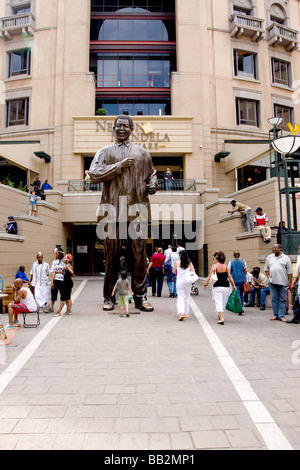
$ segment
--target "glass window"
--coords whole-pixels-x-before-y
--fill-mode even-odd
[[[150,56],[139,54],[133,56],[124,54],[97,54],[97,87],[162,87],[166,88],[170,87],[171,61],[171,55],[167,54],[154,54]]]
[[[27,5],[22,7],[17,7],[13,8],[13,14],[16,15],[30,12],[31,10],[30,4]]]
[[[237,98],[237,124],[240,125],[249,125],[259,127],[258,108],[259,104],[258,101],[245,99]]]
[[[116,41],[120,40],[153,41],[169,41],[169,36],[168,31],[163,21],[159,20],[133,20],[129,19],[113,20],[109,19],[101,22],[98,20],[92,20],[91,31],[92,37],[94,37],[98,28],[98,33],[95,39],[102,40],[111,40]]]
[[[289,130],[287,124],[293,122],[293,108],[287,106],[275,104],[274,106],[275,116],[277,117],[281,117],[283,120],[282,124],[279,127]]]
[[[133,68],[134,82],[134,86],[137,87],[149,87],[150,85],[148,75],[148,57],[146,56],[135,56],[134,59]]]
[[[29,104],[29,100],[30,99],[27,98],[23,99],[13,100],[7,101],[7,127],[11,126],[20,125],[28,125],[28,116]]]
[[[121,87],[133,87],[134,85],[134,80],[138,80],[138,77],[136,77],[133,71],[133,57],[131,56],[123,56],[119,57],[119,68],[118,85]]]
[[[117,11],[121,9],[128,9],[132,10],[137,9],[142,9],[147,10],[151,12],[174,12],[175,8],[175,4],[174,0],[111,0],[92,0],[91,4],[92,12],[106,12]]]
[[[288,86],[290,86],[290,63],[273,58],[272,59],[272,78],[273,84],[280,84]]]
[[[243,76],[253,78],[257,78],[256,75],[256,54],[250,52],[238,50],[234,50],[234,60],[235,76]]]
[[[103,32],[103,39],[106,40],[118,40],[118,27],[119,21],[117,20],[105,20],[103,24],[104,31]],[[101,29],[100,27],[100,31],[101,33]]]
[[[29,49],[25,49],[23,50],[11,52],[9,54],[9,77],[10,77],[22,74],[30,74],[30,51]]]
[[[251,15],[251,9],[249,8],[244,8],[237,6],[233,6],[233,12],[236,13],[244,15]]]
[[[103,99],[96,99],[96,108],[103,108],[107,110],[107,115],[114,116],[127,112],[131,115],[165,115],[170,114],[170,99],[160,100],[151,99],[147,100],[138,99],[128,100],[121,100],[115,99],[109,100]]]

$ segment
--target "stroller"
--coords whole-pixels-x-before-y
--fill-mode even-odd
[[[191,294],[194,295],[198,295],[199,293],[198,287],[197,287],[195,283],[193,283],[191,287]]]
[[[196,285],[194,284],[196,283],[192,284],[191,289],[191,294],[194,295],[198,295],[199,293],[199,291]]]

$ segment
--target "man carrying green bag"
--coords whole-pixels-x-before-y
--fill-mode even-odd
[[[238,293],[237,290],[233,290],[228,299],[226,306],[226,310],[228,310],[234,313],[236,313],[240,315],[242,315],[243,311],[243,307]]]

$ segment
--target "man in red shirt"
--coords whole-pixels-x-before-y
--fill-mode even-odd
[[[151,272],[152,295],[152,296],[156,296],[156,283],[157,281],[157,297],[161,297],[161,295],[163,284],[163,265],[166,258],[163,254],[163,250],[162,248],[158,248],[157,253],[156,253],[151,257],[150,262],[148,268],[148,273]]]
[[[255,212],[256,212],[256,214],[254,218],[254,223],[257,229],[259,229],[263,238],[265,243],[267,244],[271,242],[271,229],[268,224],[269,223],[269,219],[267,214],[263,212],[262,208],[258,207]]]

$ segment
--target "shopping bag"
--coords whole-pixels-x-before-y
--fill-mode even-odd
[[[234,289],[230,295],[227,302],[226,306],[226,310],[228,310],[230,311],[238,314],[243,312],[243,307],[238,293],[236,289]]]
[[[244,285],[244,292],[247,293],[251,293],[252,287],[250,283],[251,282],[245,282]]]

